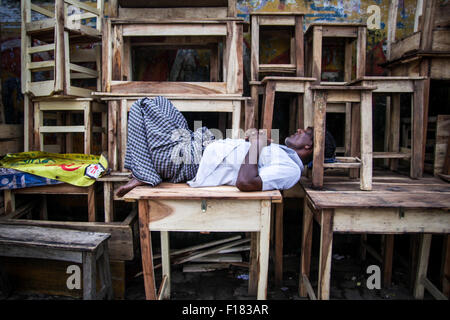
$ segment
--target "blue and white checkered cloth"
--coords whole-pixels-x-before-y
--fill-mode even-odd
[[[128,119],[128,133],[127,148],[125,158],[125,168],[131,170],[135,178],[152,186],[156,186],[163,181],[175,183],[188,181],[195,177],[204,148],[214,140],[214,136],[206,127],[202,127],[193,132],[189,129],[185,118],[168,99],[160,96],[153,98],[144,98],[136,101],[131,107]]]

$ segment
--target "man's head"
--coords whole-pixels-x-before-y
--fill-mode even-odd
[[[299,156],[304,164],[308,163],[313,159],[313,155],[314,130],[311,126],[306,129],[297,129],[297,132],[286,138],[285,141],[286,146],[296,151]],[[326,130],[325,141],[325,157],[330,158],[334,157],[336,148],[335,141],[332,135]]]

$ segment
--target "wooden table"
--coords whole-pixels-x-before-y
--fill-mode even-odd
[[[154,188],[145,186],[137,187],[124,196],[125,201],[138,201],[142,261],[146,295],[147,299],[161,299],[170,297],[170,274],[169,231],[199,232],[256,232],[258,240],[256,245],[257,249],[257,273],[250,272],[249,285],[257,279],[258,284],[257,299],[265,299],[267,294],[267,283],[270,237],[270,219],[272,203],[281,203],[282,199],[279,190],[260,192],[240,192],[236,187],[228,186],[197,188],[192,188],[185,184],[177,184],[163,183]],[[157,296],[155,282],[150,231],[161,231],[162,270],[163,279]]]
[[[445,297],[426,277],[431,238],[431,234],[450,234],[450,185],[434,177],[420,180],[413,180],[408,178],[390,177],[381,177],[374,179],[372,192],[359,190],[359,183],[340,177],[329,177],[322,191],[312,190],[310,180],[302,180],[301,184],[306,196],[304,209],[302,239],[301,270],[299,287],[301,296],[316,297],[308,279],[310,267],[313,219],[319,223],[321,229],[320,242],[318,289],[318,299],[329,299],[332,253],[333,233],[363,233],[386,234],[403,234],[410,233],[421,234],[421,241],[414,293],[415,298],[423,298],[425,287],[436,299]],[[447,248],[445,261],[448,261],[449,252]]]

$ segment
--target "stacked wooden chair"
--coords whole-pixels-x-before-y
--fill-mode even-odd
[[[108,104],[108,157],[113,173],[100,181],[104,181],[106,216],[112,216],[114,199],[114,189],[119,185],[129,180],[129,173],[124,167],[127,136],[127,115],[132,104],[140,98],[162,95],[166,97],[182,112],[213,112],[225,116],[231,114],[231,137],[238,137],[241,126],[241,114],[246,100],[243,96],[243,33],[244,19],[236,17],[236,1],[215,0],[205,5],[189,0],[181,6],[177,1],[112,1],[108,18],[104,20],[103,33],[103,50],[102,91],[93,94]],[[137,45],[153,49],[207,49],[210,53],[209,82],[158,81],[138,81],[133,73],[134,62],[132,51]]]

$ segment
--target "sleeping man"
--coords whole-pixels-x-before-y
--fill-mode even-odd
[[[226,185],[236,186],[240,191],[256,191],[292,188],[299,180],[306,164],[311,161],[313,152],[313,128],[298,129],[297,132],[285,139],[285,145],[276,144],[267,139],[267,134],[262,130],[250,129],[245,139],[224,139],[216,140],[211,131],[204,126],[192,132],[188,127],[186,120],[167,98],[161,97],[140,99],[132,105],[128,120],[128,136],[124,167],[132,171],[132,179],[117,190],[117,196],[121,197],[135,187],[143,185],[155,186],[164,181],[175,183],[186,182],[192,187],[200,187]]]

